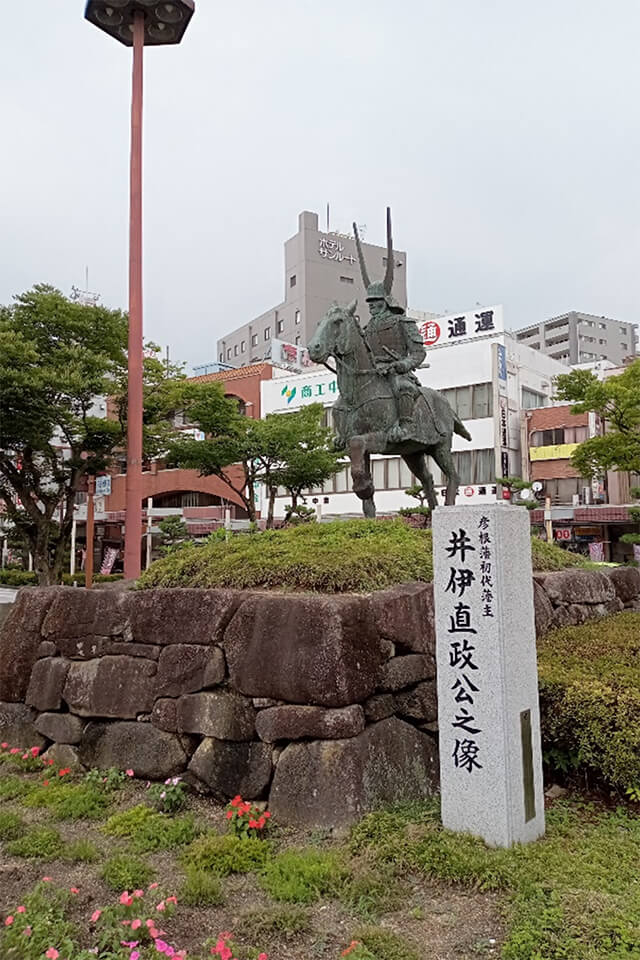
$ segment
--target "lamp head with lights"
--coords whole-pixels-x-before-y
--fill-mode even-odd
[[[176,44],[181,41],[195,9],[195,0],[172,0],[172,2],[159,2],[159,0],[88,0],[85,12],[86,19],[127,46],[133,46],[133,26],[136,13],[142,12],[145,19],[144,45],[157,45]]]

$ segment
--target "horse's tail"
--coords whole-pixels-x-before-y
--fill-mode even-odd
[[[472,437],[462,422],[456,414],[454,414],[454,423],[453,432],[458,435],[471,442]]]

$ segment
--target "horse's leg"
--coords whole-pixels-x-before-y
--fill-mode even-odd
[[[455,505],[459,483],[459,477],[456,470],[455,463],[451,449],[451,438],[450,436],[433,448],[431,454],[435,462],[447,478],[447,484],[445,501],[445,505]]]
[[[370,519],[374,519],[376,515],[376,511],[374,499],[374,486],[371,471],[371,454],[367,451],[364,456],[365,468],[371,487],[372,492],[371,496],[362,500],[363,514]]]
[[[352,436],[349,446],[351,464],[352,486],[353,492],[363,501],[371,499],[375,493],[370,468],[370,459],[366,441],[366,435]]]
[[[422,451],[403,455],[403,459],[413,474],[418,477],[421,483],[431,511],[437,507],[437,499],[432,475],[428,468],[428,463],[426,454]]]

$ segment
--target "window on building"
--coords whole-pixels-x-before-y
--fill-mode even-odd
[[[546,399],[545,395],[537,392],[523,386],[522,391],[522,405],[523,409],[536,409],[544,406]]]
[[[606,339],[599,339],[599,345],[606,345],[607,342]]]
[[[234,347],[234,356],[238,356],[239,351],[239,347],[237,343]]]
[[[219,361],[222,362],[224,361],[224,352],[221,352],[219,355]]]
[[[625,343],[621,343],[620,346],[622,350],[627,351],[628,349],[628,345]]]
[[[474,450],[474,483],[479,484],[487,484],[492,483],[495,477],[495,454],[493,448]]]
[[[352,284],[354,283],[354,279],[352,277],[340,276],[340,281],[347,284]]]
[[[296,310],[295,313],[295,325],[299,325],[301,321],[301,315],[300,310]]]
[[[292,275],[290,278],[290,286],[291,288],[295,287],[297,283],[297,279],[296,275]]]
[[[472,395],[472,417],[476,419],[489,417],[489,411],[491,406],[492,384],[488,383],[474,385]]]
[[[599,329],[604,330],[606,330],[607,326],[605,323],[599,323],[598,325]]]
[[[456,403],[458,415],[462,420],[467,420],[471,418],[472,414],[472,386],[464,386],[456,388]]]
[[[231,358],[231,348],[228,348],[227,351],[227,360],[230,360]]]
[[[267,326],[264,331],[264,340],[267,341],[271,338],[271,330],[270,326]]]
[[[473,483],[473,472],[472,451],[466,451],[455,454],[456,463],[459,475],[460,483],[468,485]]]
[[[282,333],[284,329],[284,320],[280,319],[277,322],[277,331],[278,333]]]
[[[298,345],[300,344],[301,340],[300,336],[299,335],[295,337],[295,344]]]
[[[541,431],[534,431],[531,436],[531,445],[535,447],[542,446],[547,446],[560,445],[565,443],[565,430],[562,426],[561,428],[550,429]]]
[[[257,334],[253,334],[251,338],[252,347],[253,346],[257,346],[258,344],[258,336]]]
[[[246,351],[246,341],[244,340],[242,340],[240,345],[241,353],[245,353]]]
[[[374,485],[378,490],[387,489],[385,473],[386,473],[386,464],[385,460],[372,460],[371,465]]]

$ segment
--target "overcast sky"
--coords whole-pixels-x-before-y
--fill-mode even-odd
[[[384,243],[384,206],[393,205],[396,246],[408,251],[409,302],[414,308],[447,312],[504,302],[506,326],[516,328],[574,308],[635,322],[640,318],[640,76],[638,0],[246,0],[197,0],[197,10],[182,46],[147,50],[145,124],[145,333],[191,364],[215,359],[217,337],[277,304],[283,297],[283,241],[296,232],[300,210],[323,211],[330,201],[334,228],[347,231],[353,218],[368,225],[368,241]],[[0,155],[0,302],[42,280],[70,293],[72,283],[84,287],[84,268],[106,305],[127,307],[130,51],[83,20],[84,0],[5,0],[0,75],[3,137]]]

